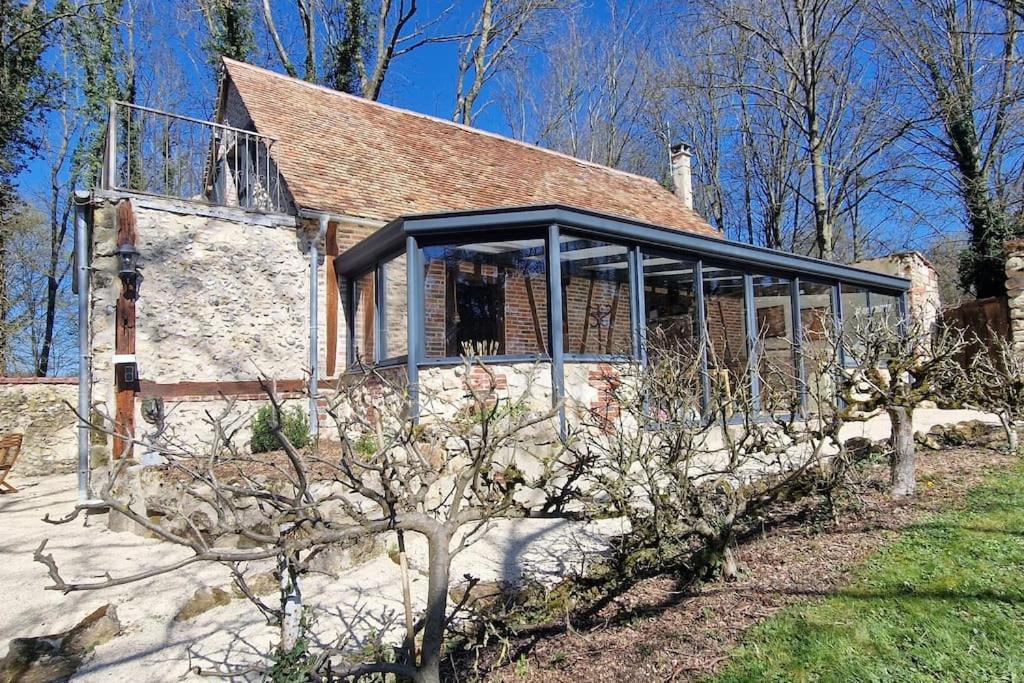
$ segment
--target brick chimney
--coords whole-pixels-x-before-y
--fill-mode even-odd
[[[674,193],[684,204],[688,208],[693,208],[693,194],[691,168],[691,147],[685,143],[677,143],[671,147],[671,170]]]

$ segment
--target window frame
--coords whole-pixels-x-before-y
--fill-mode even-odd
[[[555,255],[558,265],[557,279],[561,294],[560,299],[561,306],[560,311],[562,338],[561,354],[564,362],[591,363],[612,363],[637,362],[642,358],[636,332],[637,320],[636,314],[637,280],[636,266],[634,252],[637,246],[624,240],[614,241],[605,238],[592,236],[572,230],[565,232],[559,229]],[[562,236],[569,236],[590,241],[601,242],[608,246],[624,248],[627,267],[627,277],[625,283],[629,289],[628,313],[631,321],[628,326],[630,350],[628,353],[574,353],[565,351],[565,334],[567,327],[565,316],[567,303],[565,299],[566,286],[562,277],[562,266],[572,261],[562,261]]]
[[[809,282],[829,287],[831,314],[838,330],[844,319],[841,291],[843,283],[896,299],[900,321],[906,318],[909,281],[900,278],[719,239],[712,239],[561,207],[529,207],[516,209],[469,212],[398,219],[342,256],[353,266],[345,275],[349,326],[346,366],[353,369],[354,325],[354,282],[371,270],[375,270],[375,365],[389,367],[406,363],[415,408],[419,368],[460,364],[460,356],[425,357],[425,293],[423,278],[408,275],[425,271],[424,249],[431,246],[536,239],[543,239],[547,285],[547,348],[538,353],[493,355],[481,358],[490,363],[551,362],[553,401],[564,397],[565,362],[646,363],[646,319],[643,258],[645,253],[692,262],[697,329],[706,340],[707,313],[703,283],[706,267],[728,268],[743,274],[744,314],[748,354],[756,354],[756,312],[753,299],[752,278],[762,275],[786,278],[790,287],[793,355],[802,410],[807,413],[806,368],[802,351],[801,282]],[[628,298],[632,337],[630,354],[571,354],[564,351],[561,240],[563,234],[625,247],[630,294]],[[407,355],[381,359],[387,344],[384,264],[401,254],[403,248],[407,258]],[[502,214],[571,216],[577,220],[501,222]],[[702,358],[702,404],[705,410],[711,399],[706,346]],[[765,251],[778,258],[778,268],[767,262]],[[748,373],[747,380],[756,384],[756,374]],[[756,386],[751,386],[756,401],[760,399]],[[376,255],[377,244],[389,245]],[[846,364],[844,351],[840,347],[841,363]]]

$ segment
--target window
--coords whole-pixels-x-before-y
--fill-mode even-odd
[[[427,247],[423,249],[425,274],[425,345],[427,358],[458,356],[470,350],[481,355],[530,355],[547,353],[547,286],[544,239],[533,239]]]
[[[351,313],[352,345],[353,356],[350,360],[350,364],[373,364],[377,359],[375,354],[376,344],[376,324],[375,271],[370,271],[351,281],[353,289],[352,299],[353,309]]]
[[[748,345],[744,300],[744,276],[742,272],[706,265],[703,270],[703,284],[707,338],[708,371],[713,399],[724,405],[733,404],[737,399],[748,394],[749,380],[747,375]]]
[[[757,363],[762,403],[771,403],[771,408],[789,410],[797,396],[798,369],[795,360],[792,295],[792,283],[789,279],[774,276],[754,275],[751,279],[755,326],[754,335],[758,352]]]
[[[900,321],[899,297],[870,291],[866,289],[843,283],[840,288],[843,305],[842,312],[843,317],[842,324],[843,342],[847,365],[856,365],[858,357],[862,352],[862,345],[866,335],[870,333],[869,325],[883,324],[888,327],[895,327]]]
[[[645,320],[648,338],[660,338],[666,344],[693,344],[698,338],[698,315],[694,279],[695,261],[660,256],[642,252],[645,314]]]
[[[408,310],[406,255],[404,253],[382,264],[383,271],[384,327],[384,358],[394,358],[406,355],[408,338],[407,332]]]
[[[632,355],[633,349],[630,297],[628,249],[624,246],[563,235],[560,246],[563,310],[563,350],[568,355]]]
[[[659,405],[659,414],[673,418],[683,417],[690,420],[698,418],[703,407],[703,374],[701,338],[699,332],[698,292],[695,286],[696,261],[664,256],[643,251],[641,257],[643,268],[644,308],[644,336],[647,356],[653,367],[657,367],[662,352],[671,365],[681,362],[681,367],[687,367],[683,384],[677,387],[661,386],[656,390],[666,405]]]
[[[806,409],[812,413],[819,413],[823,403],[831,404],[834,400],[835,384],[833,379],[825,369],[831,365],[836,351],[833,344],[834,324],[832,297],[834,289],[832,285],[806,281],[801,278],[799,290],[800,318],[801,334],[800,347],[806,396]]]

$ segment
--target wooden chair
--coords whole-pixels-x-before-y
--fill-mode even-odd
[[[10,434],[0,438],[0,493],[17,492],[16,488],[10,484],[5,482],[6,477],[14,465],[20,452],[23,436],[20,434]]]

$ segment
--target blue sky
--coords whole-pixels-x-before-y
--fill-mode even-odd
[[[172,59],[180,71],[187,92],[176,93],[179,99],[173,106],[157,106],[163,109],[207,119],[211,118],[214,99],[215,76],[201,47],[207,36],[192,5],[182,0],[143,0],[136,5],[141,15],[135,37],[137,49],[143,46],[166,52],[158,59]],[[428,44],[394,61],[387,76],[380,101],[447,119],[451,117],[454,104],[457,70],[457,43]],[[448,3],[436,0],[420,0],[417,15],[423,23],[436,19],[435,33],[454,33],[470,28],[474,22],[477,2]],[[33,159],[20,179],[20,188],[30,198],[40,193],[48,183],[48,160]],[[478,102],[481,110],[473,125],[498,133],[508,133],[499,108],[488,101],[487,92]],[[257,25],[257,38],[260,48],[250,61],[283,73],[283,69],[259,21]],[[140,103],[153,104],[151,91],[158,88],[157,80],[164,76],[146,64],[144,59],[140,66]],[[287,27],[289,15],[283,11],[277,18],[279,31],[287,44],[297,44],[298,35],[290,35]],[[577,5],[586,15],[596,18],[606,16],[606,9],[602,3]],[[57,117],[51,114],[44,134],[58,134]],[[59,68],[60,52],[52,49],[47,59],[51,67]],[[274,7],[292,8],[292,3],[280,3]],[[187,21],[167,21],[171,18],[187,17]],[[181,29],[190,22],[193,28]]]

